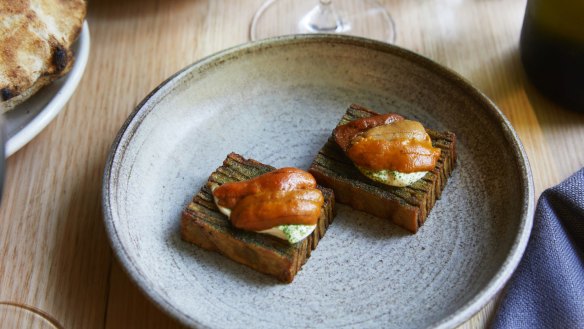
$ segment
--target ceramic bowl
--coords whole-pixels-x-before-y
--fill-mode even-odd
[[[172,76],[144,99],[124,124],[112,147],[103,182],[103,211],[112,248],[129,275],[153,302],[186,325],[201,328],[290,328],[303,327],[400,328],[455,327],[481,309],[503,286],[519,262],[530,232],[534,205],[533,183],[526,155],[513,128],[493,103],[458,75],[425,58],[395,46],[359,38],[329,35],[302,35],[276,38],[238,46],[205,58]],[[307,168],[350,103],[357,103],[381,112],[395,112],[419,121],[429,128],[456,132],[458,139],[458,164],[443,193],[421,230],[415,236],[388,222],[339,204],[336,220],[292,284],[283,284],[218,255],[182,241],[179,234],[180,213],[230,151],[277,167],[292,166]]]

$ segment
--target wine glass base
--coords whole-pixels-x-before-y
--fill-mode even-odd
[[[384,7],[376,0],[333,0],[332,4],[337,15],[336,24],[330,24],[323,27],[315,25],[311,16],[317,15],[318,0],[268,0],[262,5],[253,18],[250,28],[250,40],[256,40],[283,35],[313,33],[333,33],[354,35],[391,43],[395,43],[395,25],[390,15]]]
[[[31,306],[9,302],[4,302],[0,301],[0,328],[19,328],[42,329],[62,329],[63,327],[54,319],[49,315]]]

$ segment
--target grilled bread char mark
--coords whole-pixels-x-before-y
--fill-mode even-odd
[[[183,212],[181,223],[181,235],[183,240],[193,243],[205,249],[217,252],[237,262],[245,265],[255,270],[275,277],[279,280],[287,283],[292,282],[296,274],[301,268],[324,235],[334,216],[334,198],[332,190],[318,186],[322,192],[325,200],[321,214],[314,232],[305,239],[292,245],[287,242],[269,235],[239,230],[233,227],[228,218],[219,211],[214,202],[210,187],[212,183],[222,184],[229,182],[246,180],[274,170],[275,168],[250,159],[245,159],[236,153],[232,153],[227,156],[222,166],[212,173],[207,182]]]
[[[393,187],[373,181],[362,174],[353,164],[331,137],[319,152],[309,170],[320,184],[333,189],[337,202],[347,204],[356,209],[364,211],[373,215],[391,220],[396,224],[414,233],[422,226],[435,203],[439,199],[449,177],[456,164],[456,135],[451,132],[438,132],[427,128],[427,132],[431,138],[433,146],[441,149],[441,155],[434,169],[427,174],[420,180],[407,187]],[[341,125],[360,118],[378,115],[378,113],[357,105],[353,104],[349,108],[338,124]]]

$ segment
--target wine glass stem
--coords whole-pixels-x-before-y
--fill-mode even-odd
[[[337,32],[341,31],[343,22],[334,7],[331,0],[319,0],[318,6],[308,13],[304,20],[306,23],[306,27],[313,32]]]

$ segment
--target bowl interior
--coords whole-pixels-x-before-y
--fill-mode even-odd
[[[527,236],[532,205],[528,166],[514,133],[493,105],[455,75],[422,58],[395,47],[353,38],[310,37],[281,39],[240,47],[204,60],[182,71],[145,100],[117,138],[106,174],[104,195],[106,222],[115,251],[130,274],[154,301],[187,324],[220,328],[329,327],[416,328],[440,325],[453,326],[473,314],[500,288],[517,263]],[[224,258],[181,241],[179,233],[180,212],[230,151],[273,165],[307,168],[350,103],[358,103],[381,112],[396,112],[420,121],[429,128],[454,131],[458,136],[458,166],[423,228],[415,236],[382,220],[340,205],[335,222],[292,284],[284,285]]]

